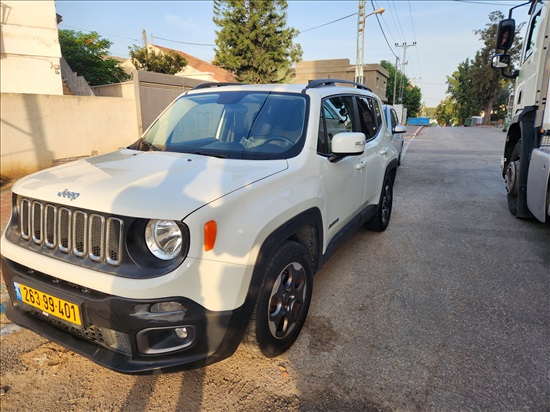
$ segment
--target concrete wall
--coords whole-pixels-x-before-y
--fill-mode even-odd
[[[130,99],[134,99],[137,113],[137,125],[139,133],[142,134],[164,109],[176,98],[185,91],[205,82],[205,80],[196,79],[150,72],[134,70],[132,74],[133,80],[129,82],[98,86],[92,87],[94,94],[99,97],[121,97]]]
[[[130,99],[135,99],[135,91],[134,80],[127,82],[96,86],[90,86],[95,96],[102,97],[120,97]]]
[[[60,69],[60,61],[61,53],[58,38],[58,31],[55,4],[53,0],[37,1],[24,1],[2,0],[0,4],[1,21],[0,40],[0,90],[4,93],[26,93],[63,95],[63,90]]]
[[[106,153],[128,145],[139,138],[135,99],[89,97],[85,96],[67,96],[0,93],[1,163],[0,175],[4,178],[17,178],[29,173],[51,166],[66,159]]]
[[[182,77],[163,74],[144,71],[134,71],[133,76],[134,81],[136,105],[137,109],[138,129],[140,133],[144,132],[147,128],[170,103],[182,93],[204,82],[203,80],[191,79]]]

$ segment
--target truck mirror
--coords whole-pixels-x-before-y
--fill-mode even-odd
[[[492,58],[491,64],[492,68],[497,69],[503,69],[507,68],[510,64],[511,60],[511,58],[509,54],[495,54]]]
[[[502,50],[506,51],[510,49],[512,45],[514,39],[515,27],[515,19],[505,19],[500,22],[498,28],[497,37],[497,41],[496,50]]]

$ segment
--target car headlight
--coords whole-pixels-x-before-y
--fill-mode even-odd
[[[145,240],[149,249],[154,256],[162,260],[171,260],[178,256],[181,253],[183,241],[183,236],[180,228],[174,221],[168,220],[151,220],[146,224],[145,235]]]

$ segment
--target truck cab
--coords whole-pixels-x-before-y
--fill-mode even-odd
[[[510,9],[508,18],[500,22],[497,35],[496,51],[502,51],[493,56],[492,67],[501,70],[505,77],[515,79],[515,85],[511,102],[511,120],[508,128],[501,166],[501,171],[505,181],[509,211],[518,218],[535,218],[542,222],[547,221],[550,214],[550,191],[549,187],[550,165],[550,116],[547,103],[549,94],[550,64],[548,49],[550,42],[549,7],[548,3],[540,0],[533,0],[523,5],[529,5],[529,19],[524,38],[524,42],[519,60],[519,69],[510,73],[512,58],[508,53],[513,41],[515,29],[515,21],[512,17],[513,10],[521,5]]]

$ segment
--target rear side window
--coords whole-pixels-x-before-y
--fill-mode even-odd
[[[391,109],[391,121],[392,125],[391,131],[393,132],[394,129],[399,123],[397,116],[397,115],[394,109]]]
[[[377,101],[371,97],[365,96],[357,98],[359,119],[362,132],[365,134],[366,140],[368,140],[376,136],[382,123],[382,118],[380,106],[379,106]]]

